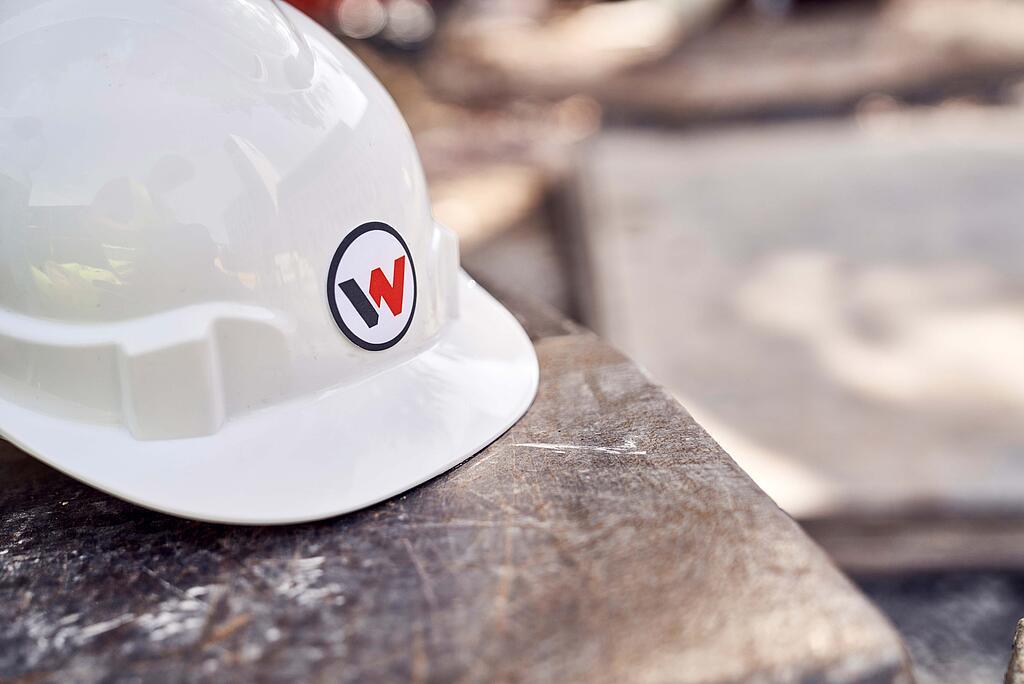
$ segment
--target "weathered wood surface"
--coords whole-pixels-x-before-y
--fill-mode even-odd
[[[4,445],[0,453],[0,681],[380,681],[485,681],[874,682],[907,681],[903,650],[891,626],[677,404],[625,359],[593,336],[536,309],[524,317],[536,341],[542,369],[540,396],[526,417],[482,454],[404,496],[355,514],[319,523],[277,528],[248,528],[193,523],[145,511],[79,484]]]
[[[1018,624],[1013,640],[1013,645],[1010,660],[1004,680],[1005,684],[1024,684],[1024,620],[1020,620]]]

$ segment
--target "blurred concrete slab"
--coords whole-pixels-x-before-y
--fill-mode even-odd
[[[524,418],[474,459],[403,495],[353,514],[322,522],[273,528],[199,524],[148,512],[81,485],[0,442],[0,680],[7,682],[396,681],[429,682],[762,682],[855,684],[911,681],[902,644],[891,626],[790,518],[775,506],[671,397],[604,342],[544,309],[507,298],[535,342],[541,366],[540,394]]]
[[[583,153],[577,190],[586,270],[580,289],[594,292],[585,306],[585,320],[663,381],[768,493],[798,517],[924,509],[1021,511],[1024,503],[1024,346],[1024,193],[1024,118],[1018,109],[951,108],[860,117],[848,120],[682,134],[617,130],[603,134]]]

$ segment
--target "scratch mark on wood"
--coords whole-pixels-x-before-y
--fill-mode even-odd
[[[249,623],[253,617],[248,613],[242,613],[231,618],[225,622],[217,626],[212,630],[207,638],[203,641],[203,645],[209,645],[227,638]]]
[[[59,648],[63,647],[65,643],[69,642],[80,645],[100,635],[111,631],[134,620],[135,616],[130,613],[126,613],[112,619],[81,627],[70,625],[61,629],[54,637],[53,642],[54,647]]]
[[[188,600],[195,600],[207,606],[206,602],[199,598],[200,594],[193,595],[192,592],[187,592],[170,583],[148,567],[142,564],[141,570],[153,578],[168,590],[178,595],[180,598]]]
[[[537,449],[552,450],[561,453],[571,450],[593,451],[619,455],[647,455],[646,451],[636,449],[636,444],[633,438],[627,438],[621,446],[612,447],[593,445],[564,444],[552,443],[517,443],[512,446]]]
[[[411,543],[407,538],[403,538],[402,542],[415,568],[420,581],[423,594],[428,604],[432,609],[436,609],[436,597],[434,592],[432,583],[419,557],[415,551]]]

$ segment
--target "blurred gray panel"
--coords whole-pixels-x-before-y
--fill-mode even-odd
[[[838,122],[793,124],[691,133],[620,130],[603,133],[582,153],[577,198],[581,213],[578,244],[587,261],[581,290],[590,291],[585,320],[666,383],[720,442],[785,509],[798,516],[930,508],[1024,509],[1024,144],[1024,116],[1018,111],[951,108],[932,112],[893,113]]]

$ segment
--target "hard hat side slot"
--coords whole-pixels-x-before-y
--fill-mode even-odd
[[[119,358],[124,422],[137,439],[166,439],[203,436],[215,433],[225,421],[226,413],[219,357],[214,336],[208,336],[166,348],[133,354],[122,349]]]
[[[271,405],[289,396],[297,390],[290,382],[294,371],[291,351],[288,342],[288,334],[278,326],[284,323],[279,320],[276,326],[267,322],[242,319],[219,319],[213,324],[220,365],[226,414],[228,418]]]
[[[287,340],[294,326],[290,319],[265,308],[234,304],[210,303],[152,316],[97,325],[83,325],[38,319],[0,309],[0,396],[42,413],[77,421],[100,423],[122,423],[137,439],[152,440],[198,437],[216,433],[229,416],[258,408],[288,396],[291,356]]]
[[[121,394],[117,370],[117,350],[113,344],[99,344],[77,347],[42,346],[0,333],[0,384],[5,399],[17,401],[20,405],[43,413],[64,415],[72,419],[98,423],[121,422]]]
[[[458,276],[460,268],[460,254],[458,238],[454,231],[435,220],[434,225],[432,249],[435,261],[434,271],[438,280],[447,282],[439,282],[434,289],[436,300],[435,304],[438,314],[438,320],[447,321],[459,317],[459,297]]]

